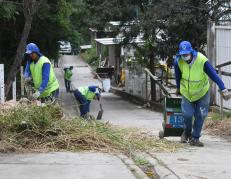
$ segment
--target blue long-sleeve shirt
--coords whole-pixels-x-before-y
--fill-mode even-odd
[[[218,86],[220,90],[224,90],[225,88],[224,84],[223,82],[217,74],[215,70],[212,66],[207,60],[204,65],[204,71]],[[175,59],[174,64],[175,73],[176,81],[177,88],[180,89],[180,85],[181,75],[182,75],[178,65],[178,61],[179,60]]]
[[[45,90],[48,84],[49,80],[50,68],[50,64],[48,63],[44,63],[42,69],[42,82],[38,90],[41,93]],[[30,66],[30,65],[32,61],[28,61],[26,65],[26,67],[24,73],[24,78],[26,78],[31,77]]]

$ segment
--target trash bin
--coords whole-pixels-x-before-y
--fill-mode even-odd
[[[103,88],[105,92],[109,92],[111,85],[111,83],[110,78],[107,78],[103,79]]]

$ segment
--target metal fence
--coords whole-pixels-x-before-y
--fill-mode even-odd
[[[219,65],[224,64],[229,64],[229,63],[231,60],[231,26],[215,26],[215,47],[216,63],[216,67],[219,67]],[[225,86],[227,89],[231,89],[231,75],[230,77],[231,71],[231,65],[224,65],[226,66],[222,66],[221,73],[221,77],[225,84]],[[216,87],[216,97],[215,101],[217,105],[221,106],[221,100],[220,94],[218,91],[218,87]],[[223,105],[226,109],[227,108],[231,109],[231,104],[230,100],[226,101],[223,101]]]

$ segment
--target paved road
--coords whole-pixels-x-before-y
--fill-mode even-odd
[[[162,114],[157,112],[150,111],[143,108],[127,101],[111,93],[102,93],[102,101],[104,112],[103,117],[103,121],[108,121],[113,124],[122,126],[127,127],[137,127],[146,129],[153,133],[157,134],[160,128],[162,120]],[[96,79],[94,77],[91,70],[87,64],[83,61],[82,61],[80,57],[72,56],[62,56],[60,63],[61,63],[63,67],[74,66],[72,82],[73,89],[81,86],[98,85],[102,87],[102,84]],[[99,110],[99,105],[98,101],[92,101],[91,106],[91,113],[96,117]]]

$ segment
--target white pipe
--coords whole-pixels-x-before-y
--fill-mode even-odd
[[[5,90],[4,87],[5,89],[4,82],[4,64],[0,64],[0,103],[4,103],[5,101]]]

